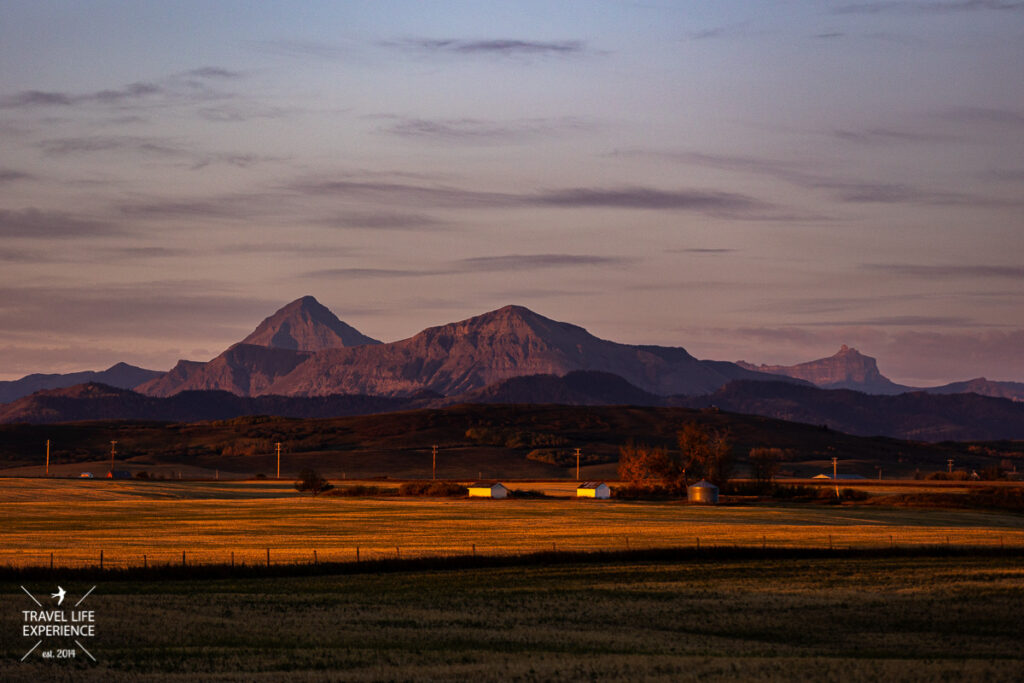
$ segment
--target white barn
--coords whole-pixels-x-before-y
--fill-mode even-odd
[[[482,497],[500,499],[507,498],[509,491],[502,483],[473,483],[468,486],[468,493],[469,497]]]
[[[586,497],[600,499],[606,499],[610,498],[610,488],[604,482],[585,482],[577,487],[576,492],[577,497]]]

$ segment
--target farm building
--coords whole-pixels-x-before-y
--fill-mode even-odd
[[[93,478],[93,474],[90,472],[83,472],[79,475],[80,477],[81,478]]]
[[[131,479],[132,477],[131,472],[123,470],[113,470],[107,472],[106,478],[115,479]]]
[[[687,498],[690,503],[707,504],[718,504],[719,488],[715,485],[704,480],[687,487]]]
[[[839,474],[834,477],[835,480],[865,480],[864,476],[856,474]],[[827,474],[814,475],[813,479],[821,479],[832,480],[834,476]]]
[[[586,482],[577,487],[576,492],[577,497],[585,497],[601,499],[608,499],[610,496],[610,488],[604,482]]]
[[[468,493],[470,497],[506,498],[509,492],[507,488],[500,483],[473,483],[468,486]]]

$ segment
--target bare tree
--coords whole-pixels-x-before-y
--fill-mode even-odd
[[[327,479],[314,470],[310,469],[306,469],[301,472],[299,481],[295,482],[295,489],[302,492],[308,491],[315,496],[333,488]]]

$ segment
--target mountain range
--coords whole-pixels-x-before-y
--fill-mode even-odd
[[[182,360],[165,373],[119,364],[103,372],[29,376],[13,382],[0,382],[0,422],[120,419],[190,420],[215,419],[258,413],[300,417],[320,417],[444,406],[459,403],[538,403],[710,407],[825,425],[855,434],[882,435],[933,440],[954,439],[1024,438],[1024,402],[1024,383],[975,380],[922,389],[896,384],[880,373],[875,359],[844,345],[834,356],[791,366],[757,365],[695,359],[684,348],[622,344],[598,338],[578,326],[549,319],[521,306],[508,306],[473,318],[427,329],[405,340],[383,344],[343,322],[310,295],[290,303],[262,321],[253,332],[208,362]]]

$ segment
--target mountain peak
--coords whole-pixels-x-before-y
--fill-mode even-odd
[[[847,389],[880,394],[895,394],[912,389],[892,382],[879,371],[876,359],[861,353],[856,349],[843,344],[838,352],[832,356],[791,366],[757,366],[740,362],[741,367],[762,372],[806,380],[822,388]]]
[[[299,351],[318,351],[329,348],[362,346],[381,343],[365,335],[340,320],[327,308],[310,295],[306,295],[286,305],[265,320],[240,343]]]

